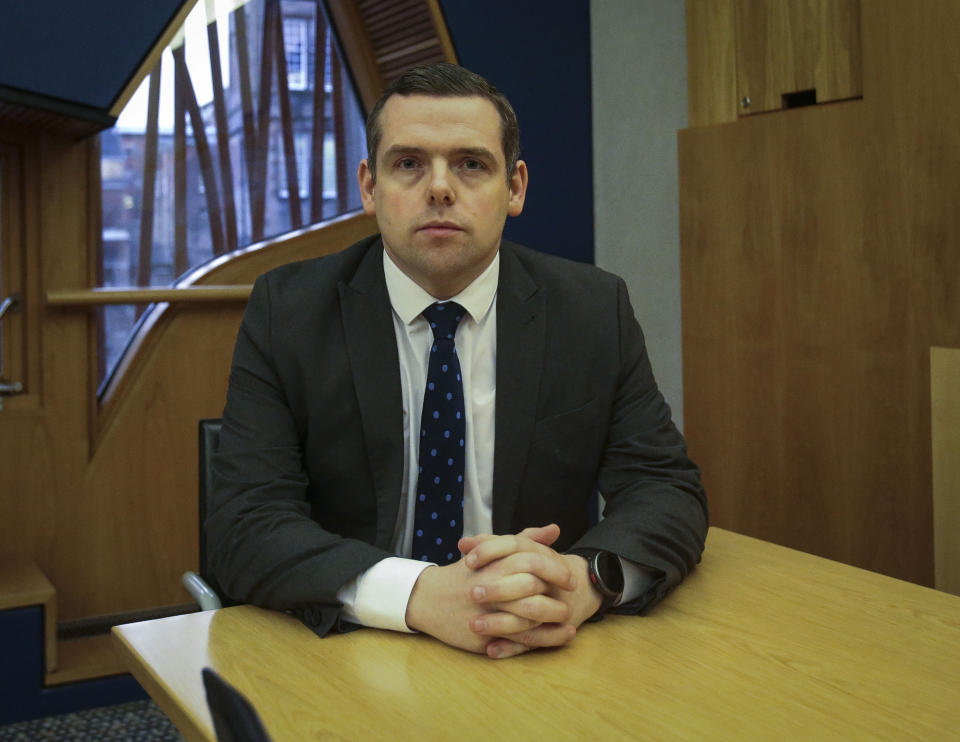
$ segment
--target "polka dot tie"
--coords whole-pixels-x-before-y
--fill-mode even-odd
[[[430,323],[434,337],[429,359],[421,422],[421,433],[419,447],[419,470],[414,517],[413,558],[445,565],[460,557],[457,544],[463,532],[462,520],[465,465],[465,413],[461,370],[455,346],[455,331],[466,310],[454,301],[442,304],[436,303],[424,310],[423,315]]]

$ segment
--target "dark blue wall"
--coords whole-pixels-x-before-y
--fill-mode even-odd
[[[106,110],[110,108],[114,100],[181,5],[184,0],[150,0],[146,3],[127,0],[86,0],[82,2],[66,2],[62,0],[0,0],[0,85],[30,92],[34,94]]]
[[[529,164],[530,184],[524,213],[518,218],[508,219],[504,237],[539,250],[592,264],[594,256],[589,0],[440,0],[460,63],[491,81],[509,98],[517,113],[521,130],[521,157]]]
[[[148,695],[131,675],[123,675],[44,688],[44,656],[43,609],[40,605],[0,611],[0,726],[56,714],[68,713],[96,707],[146,699]],[[0,738],[13,739],[0,732]]]

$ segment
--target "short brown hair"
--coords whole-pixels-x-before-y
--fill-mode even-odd
[[[394,95],[422,95],[438,97],[463,97],[478,96],[490,101],[496,109],[500,118],[502,146],[506,164],[506,173],[508,180],[515,170],[519,155],[519,127],[516,115],[508,99],[495,87],[484,78],[460,66],[448,63],[436,63],[410,69],[390,84],[376,102],[366,120],[367,160],[372,179],[376,181],[376,155],[382,136],[380,117],[383,108],[388,99]]]

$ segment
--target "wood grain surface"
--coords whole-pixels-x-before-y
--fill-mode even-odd
[[[199,671],[210,665],[251,700],[274,739],[354,739],[771,740],[931,740],[960,735],[960,598],[714,528],[700,568],[647,617],[611,616],[583,627],[569,647],[496,661],[450,648],[427,636],[367,630],[320,639],[290,616],[245,606],[118,627],[113,630],[134,674],[189,740],[214,740]]]
[[[234,342],[245,304],[241,297],[256,277],[275,265],[331,253],[377,230],[373,218],[355,214],[247,248],[236,257],[211,262],[189,277],[187,295],[208,299],[209,287],[231,286],[225,303],[219,288],[212,289],[216,300],[153,305],[144,318],[144,330],[123,360],[123,370],[98,404],[96,368],[98,338],[94,313],[87,305],[50,306],[45,296],[87,296],[95,278],[99,222],[96,140],[76,142],[0,124],[4,169],[2,204],[16,204],[15,221],[2,223],[5,251],[17,251],[18,280],[22,298],[17,349],[26,393],[6,399],[0,417],[0,445],[5,463],[0,476],[0,545],[32,559],[56,590],[58,618],[70,620],[183,604],[188,598],[179,576],[197,565],[197,420],[221,415]]]
[[[937,589],[960,595],[960,519],[960,348],[936,348],[931,348],[931,404],[935,578],[935,585]]]
[[[739,118],[738,122],[683,130],[679,137],[685,431],[693,459],[702,467],[714,524],[926,585],[934,585],[929,347],[960,347],[960,216],[954,202],[960,190],[960,103],[953,93],[960,56],[953,31],[960,26],[960,2],[910,4],[878,0],[862,4],[863,99]]]
[[[735,0],[737,100],[749,97],[750,106],[740,108],[741,115],[784,109],[783,95],[816,89],[816,100],[821,103],[858,97],[862,94],[860,20],[861,0]]]

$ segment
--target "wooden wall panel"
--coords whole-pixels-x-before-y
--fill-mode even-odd
[[[9,399],[0,415],[0,445],[5,461],[0,473],[0,542],[4,549],[32,557],[55,587],[61,621],[188,603],[179,579],[183,570],[197,566],[197,419],[221,415],[233,345],[244,306],[243,302],[154,307],[148,319],[153,328],[132,358],[127,376],[101,410],[96,405],[92,337],[93,309],[43,306],[45,292],[92,285],[92,261],[98,221],[88,197],[95,184],[94,142],[63,142],[52,136],[0,128],[0,139],[17,147],[24,164],[19,231],[28,265],[25,315],[28,348],[35,348],[28,368],[29,394]],[[336,251],[375,231],[374,219],[361,216],[343,218],[324,229],[308,228],[280,243],[252,247],[236,260],[220,262],[194,277],[197,284],[248,284],[271,266]]]
[[[699,126],[736,121],[738,114],[736,55],[736,38],[734,0],[686,0],[686,41],[689,126]]]
[[[89,536],[91,550],[108,558],[90,566],[82,575],[85,591],[64,590],[63,615],[72,617],[108,614],[187,602],[188,598],[179,581],[184,570],[196,568],[198,536],[197,503],[197,420],[221,415],[234,343],[245,304],[241,303],[159,306],[153,310],[153,329],[129,369],[127,382],[118,388],[104,416],[87,473],[87,490],[92,509],[79,515],[96,531]],[[376,231],[375,220],[365,216],[346,218],[322,230],[311,228],[278,244],[248,251],[243,257],[217,265],[197,281],[201,284],[249,283],[272,266],[337,251]]]
[[[818,103],[860,97],[862,88],[861,71],[860,0],[735,0],[736,52],[738,99],[750,98],[751,104],[740,108],[742,114],[783,109],[782,95],[816,88]]]
[[[775,113],[680,133],[680,194],[683,294],[685,429],[693,457],[703,468],[715,524],[927,585],[933,583],[929,346],[960,346],[960,222],[953,205],[960,194],[960,103],[950,94],[960,57],[951,29],[960,28],[960,2],[911,5],[877,0],[862,7],[863,100]]]
[[[862,96],[862,58],[860,0],[686,0],[688,107],[690,126],[703,126],[735,121],[740,116],[784,109],[782,95],[815,89],[818,103],[856,98]]]
[[[153,328],[128,373],[128,383],[119,387],[105,412],[86,473],[85,492],[87,506],[76,516],[90,527],[85,543],[91,553],[104,557],[80,570],[75,566],[68,573],[83,589],[63,588],[60,614],[65,617],[100,615],[189,602],[179,575],[197,565],[198,524],[197,513],[197,420],[221,415],[234,343],[244,307],[242,303],[161,306],[154,308]],[[375,222],[367,216],[344,219],[323,230],[311,229],[275,245],[249,251],[243,256],[210,269],[198,283],[250,283],[261,273],[276,265],[334,252],[375,231]]]
[[[69,620],[185,603],[188,599],[178,580],[183,570],[197,566],[197,419],[221,414],[234,340],[243,309],[242,302],[152,308],[147,319],[151,329],[130,357],[125,377],[111,388],[102,408],[95,400],[96,338],[91,309],[44,305],[46,292],[95,286],[95,258],[99,229],[99,161],[94,141],[68,142],[14,122],[0,121],[0,147],[14,147],[24,182],[17,185],[16,233],[25,273],[23,326],[26,394],[7,400],[0,417],[0,444],[5,464],[0,470],[0,545],[33,558],[56,588],[60,619]],[[342,219],[321,229],[307,228],[275,244],[252,246],[236,259],[207,267],[192,277],[195,284],[248,284],[272,266],[336,251],[376,231],[375,220],[362,215]],[[371,45],[352,43],[367,38],[366,31],[347,32],[340,9],[360,7],[353,0],[331,4],[365,103],[371,105],[382,85]],[[417,0],[416,5],[430,27],[435,55],[452,60],[453,51],[435,0]]]
[[[43,285],[63,285],[87,280],[85,237],[87,230],[85,211],[77,205],[85,202],[87,145],[67,144],[33,133],[19,134],[4,130],[0,136],[20,148],[26,168],[20,192],[23,248],[28,259],[23,316],[28,335],[27,359],[29,367],[27,393],[8,400],[0,416],[0,446],[5,460],[0,476],[0,541],[7,550],[31,556],[56,586],[52,572],[89,557],[85,551],[62,556],[58,533],[69,529],[80,536],[82,529],[73,518],[73,505],[78,502],[86,456],[86,322],[83,316],[46,323],[41,300]],[[51,259],[53,245],[73,246],[57,260]]]

